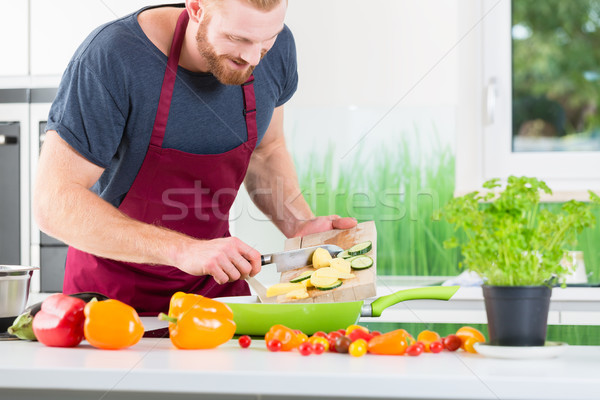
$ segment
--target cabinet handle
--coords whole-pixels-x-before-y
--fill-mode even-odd
[[[9,145],[13,145],[18,143],[18,137],[14,136],[12,136],[0,135],[0,146]]]
[[[491,78],[489,82],[487,87],[486,110],[487,124],[490,125],[494,123],[495,117],[496,108],[497,88],[497,83],[496,78]]]

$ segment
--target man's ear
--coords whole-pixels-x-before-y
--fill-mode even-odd
[[[205,13],[205,6],[202,0],[186,0],[186,9],[188,13],[190,20],[196,23],[199,23]]]

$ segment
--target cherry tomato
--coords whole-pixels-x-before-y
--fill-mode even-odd
[[[359,339],[364,339],[367,343],[373,336],[369,333],[361,329],[354,329],[347,335],[350,339],[353,342]]]
[[[344,329],[340,329],[336,332],[342,333],[340,334],[344,335],[346,334],[346,330]]]
[[[352,343],[349,337],[346,336],[342,336],[336,339],[335,348],[338,353],[347,353],[350,345]]]
[[[311,336],[316,337],[320,337],[327,338],[327,334],[325,332],[321,331],[318,331],[316,332]]]
[[[440,353],[443,349],[444,348],[443,344],[439,341],[434,341],[429,344],[429,348],[431,353]]]
[[[422,351],[425,351],[425,344],[423,342],[417,341],[418,342],[414,343],[416,346],[421,347]]]
[[[305,334],[301,332],[297,334],[298,343],[302,343],[308,341],[308,336]]]
[[[244,348],[248,348],[249,347],[251,343],[251,339],[250,336],[246,335],[241,335],[238,340],[240,347]]]
[[[282,342],[276,339],[273,339],[267,342],[267,349],[272,352],[277,352],[281,350],[282,346]]]
[[[343,336],[343,334],[338,331],[332,331],[327,335],[327,339],[331,341],[332,339],[334,340],[341,336]]]
[[[365,332],[365,333],[369,333],[369,332],[368,328],[358,325],[354,324],[347,327],[345,333],[346,336],[349,336],[354,330],[359,329]]]
[[[325,338],[319,336],[317,337],[313,336],[307,340],[313,346],[318,343],[322,344],[326,352],[327,351],[329,350],[329,341]]]
[[[381,332],[379,331],[373,331],[369,334],[371,334],[372,337],[373,335],[373,337],[381,335]]]
[[[357,340],[351,343],[348,350],[349,354],[354,357],[360,357],[366,354],[367,350],[367,344],[366,340],[362,339],[357,339]]]
[[[322,343],[320,343],[318,342],[313,345],[313,352],[318,355],[324,353],[322,352],[326,351],[326,350]]]
[[[311,355],[313,351],[313,347],[311,343],[309,342],[303,342],[303,343],[299,345],[298,349],[300,353],[301,354],[305,356]]]
[[[295,334],[299,334],[303,333],[301,330],[295,329],[293,330]]]
[[[445,348],[449,351],[455,351],[460,348],[462,344],[462,340],[456,335],[452,334],[450,334],[443,339],[443,344]]]
[[[417,342],[420,342],[424,344],[424,351],[426,352],[430,352],[430,343],[434,342],[435,341],[440,341],[441,339],[440,335],[436,332],[429,330],[422,330],[417,337]]]
[[[422,346],[418,345],[418,341],[417,343],[412,345],[408,346],[406,350],[406,354],[410,356],[418,356],[423,353],[424,346]]]

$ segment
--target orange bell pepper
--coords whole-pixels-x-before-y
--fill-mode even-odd
[[[399,329],[376,336],[369,340],[367,347],[369,353],[383,355],[403,355],[406,351],[410,335],[403,329]]]
[[[169,330],[171,342],[179,349],[209,349],[214,348],[226,342],[232,338],[237,327],[233,319],[233,313],[228,305],[200,295],[177,292],[171,298],[168,316],[162,312],[159,316],[160,319],[169,321]]]
[[[84,311],[85,318],[84,329],[84,334],[85,338],[92,346],[103,349],[119,349],[128,347],[137,343],[142,337],[144,333],[144,328],[139,316],[134,308],[122,302],[112,299],[101,301],[92,301],[86,304]]]
[[[291,329],[283,325],[278,325],[272,326],[265,336],[265,342],[268,343],[272,340],[278,340],[282,344],[281,351],[288,351],[292,350],[297,347],[302,343],[303,339],[302,335],[295,332]]]

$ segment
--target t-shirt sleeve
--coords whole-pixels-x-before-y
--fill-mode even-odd
[[[288,43],[287,50],[287,59],[285,65],[285,79],[282,92],[276,104],[276,108],[287,102],[292,97],[296,90],[298,85],[297,60],[295,42],[291,31],[286,26],[285,30],[286,38]]]
[[[54,130],[58,132],[59,136],[90,162],[104,168],[108,167],[121,141],[125,127],[126,115],[118,105],[118,103],[97,74],[80,60],[73,60],[67,68],[63,76],[55,99],[50,110],[46,130]]]

